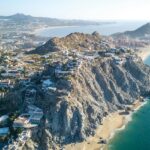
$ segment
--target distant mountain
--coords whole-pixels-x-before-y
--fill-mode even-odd
[[[10,16],[0,16],[1,19],[10,19],[14,20],[21,19],[28,19],[33,18],[33,17],[29,15],[26,15],[18,13]]]
[[[117,38],[123,37],[138,38],[143,38],[150,37],[150,23],[148,23],[139,28],[133,31],[127,31],[123,33],[118,33],[111,35],[114,37],[119,37]]]
[[[98,25],[106,23],[109,23],[107,22],[101,22],[95,21],[79,20],[72,20],[58,19],[54,18],[38,17],[34,17],[29,15],[19,14],[19,13],[14,15],[8,16],[0,16],[0,19],[8,19],[12,21],[15,21],[15,23],[38,23],[42,24],[42,23],[47,25],[50,26],[63,26],[67,25],[65,26],[81,25]]]

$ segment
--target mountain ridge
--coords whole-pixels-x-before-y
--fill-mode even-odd
[[[69,34],[65,37],[60,38],[56,37],[53,38],[48,41],[43,45],[38,47],[34,50],[30,51],[29,54],[38,54],[43,55],[48,53],[51,52],[59,51],[64,50],[69,50],[76,49],[80,51],[81,49],[84,50],[90,49],[93,50],[100,50],[105,48],[105,49],[109,48],[109,47],[108,43],[104,41],[102,36],[97,32],[93,32],[92,34],[86,34],[77,32]]]
[[[48,53],[58,46],[58,50],[53,54],[46,57],[41,57],[40,61],[35,60],[35,65],[42,62],[42,67],[43,69],[30,76],[26,84],[23,82],[18,82],[15,91],[14,97],[16,108],[15,112],[21,110],[21,114],[25,112],[26,106],[30,104],[34,105],[42,110],[44,115],[35,129],[31,130],[31,138],[27,140],[25,146],[21,149],[26,150],[34,150],[38,148],[38,150],[45,150],[60,149],[65,145],[78,142],[81,142],[85,140],[90,136],[94,136],[97,128],[101,125],[104,118],[108,115],[119,110],[126,112],[130,105],[131,105],[142,96],[149,96],[150,92],[150,82],[149,78],[150,74],[150,67],[144,64],[142,60],[136,54],[133,50],[122,48],[110,48],[111,46],[101,35],[96,32],[92,34],[74,33],[62,38],[56,37],[48,41],[39,51],[43,50],[47,47],[46,55]],[[28,93],[30,89],[33,94],[33,90],[37,92],[33,99]],[[7,103],[10,107],[13,102],[11,96]],[[59,52],[62,50],[68,50],[68,54]],[[48,85],[45,86],[45,81],[47,84],[47,80],[49,80]],[[20,96],[16,99],[16,94]]]
[[[29,23],[27,22],[34,22],[32,21],[36,22],[39,21],[45,23],[46,23],[50,26],[62,26],[67,25],[71,26],[76,25],[100,25],[104,23],[111,23],[109,22],[92,21],[86,20],[70,19],[72,20],[66,19],[51,18],[47,17],[35,17],[30,15],[26,15],[21,13],[18,13],[13,15],[7,16],[0,16],[0,19],[10,19],[14,21],[20,22],[21,21]]]
[[[111,35],[114,37],[122,37],[126,36],[130,38],[143,38],[147,36],[150,36],[150,23],[147,23],[142,26],[136,29],[137,30],[122,32],[124,33],[118,33]]]

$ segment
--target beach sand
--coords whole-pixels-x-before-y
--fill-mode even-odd
[[[138,56],[141,57],[141,58],[143,61],[149,57],[150,55],[150,45],[143,48],[140,48],[137,53]]]
[[[72,25],[68,26],[54,26],[44,27],[40,27],[36,29],[31,33],[39,36],[39,34],[40,36],[42,32],[49,30],[57,29],[66,28],[78,27],[80,26],[77,26],[73,25],[75,26]]]
[[[101,144],[99,143],[101,139],[99,138],[101,138],[108,141],[114,136],[116,131],[124,129],[126,125],[129,121],[131,121],[132,116],[133,112],[137,111],[139,108],[145,104],[145,102],[143,103],[138,100],[134,102],[133,105],[129,106],[134,111],[127,114],[122,114],[119,111],[114,113],[109,114],[108,116],[103,119],[102,125],[101,125],[97,128],[96,133],[92,138],[92,136],[87,138],[86,141],[79,143],[74,144],[70,144],[65,146],[65,150],[106,150],[108,149],[108,145],[106,144]],[[137,53],[137,55],[144,61],[149,55],[150,57],[150,45],[144,48],[140,48]]]
[[[83,142],[75,144],[70,144],[65,146],[65,150],[107,150],[107,144],[101,144],[99,143],[101,139],[99,138],[106,139],[107,141],[113,137],[116,131],[120,129],[124,129],[125,125],[131,120],[131,117],[132,113],[128,114],[129,115],[121,114],[119,113],[122,111],[118,112],[120,111],[113,113],[112,113],[108,115],[108,116],[104,118],[102,125],[101,125],[97,128],[96,133],[93,137],[89,137]],[[137,100],[134,104],[130,106],[132,110],[136,111],[137,110],[141,107],[144,103]]]

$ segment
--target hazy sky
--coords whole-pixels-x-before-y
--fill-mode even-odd
[[[57,18],[74,19],[89,19],[91,20],[102,19],[110,20],[108,19],[116,20],[120,19],[129,20],[149,20],[150,22],[150,0],[0,0],[0,15],[8,15],[16,13],[22,13],[29,14],[35,16],[44,16]]]

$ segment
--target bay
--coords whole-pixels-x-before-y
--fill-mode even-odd
[[[99,25],[95,25],[79,26],[70,26],[54,27],[50,27],[45,29],[41,29],[36,32],[36,36],[37,35],[48,37],[62,37],[74,32],[78,32],[87,33],[91,34],[92,33],[95,31],[99,32],[102,35],[110,35],[118,32],[122,32],[130,30],[134,30],[138,28],[146,23],[146,21],[117,21],[119,22],[105,24]]]

